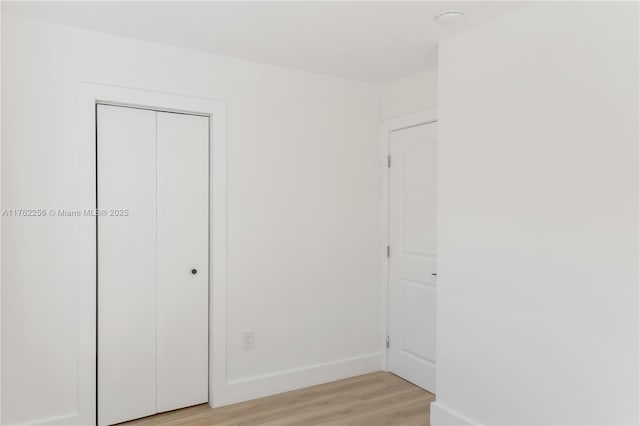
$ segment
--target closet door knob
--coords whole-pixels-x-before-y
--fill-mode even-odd
[[[192,269],[191,272],[193,275],[197,274],[198,270],[197,272],[197,269]]]

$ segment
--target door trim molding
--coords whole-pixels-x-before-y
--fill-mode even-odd
[[[390,152],[390,135],[392,132],[412,127],[437,121],[437,109],[433,107],[395,118],[390,119],[383,121],[381,132],[381,143],[380,147],[381,157],[382,183],[382,206],[381,210],[382,214],[381,220],[382,228],[381,232],[382,238],[380,246],[381,266],[381,282],[380,286],[381,296],[381,323],[380,327],[381,333],[380,340],[382,353],[384,354],[383,369],[388,372],[388,352],[386,346],[386,341],[389,331],[389,268],[386,248],[390,242],[389,227],[389,168],[387,163]]]
[[[147,108],[175,112],[192,113],[209,117],[210,170],[209,245],[209,405],[213,407],[222,405],[228,390],[226,370],[227,251],[227,103],[222,100],[88,82],[79,82],[77,111],[78,123],[76,139],[76,161],[78,178],[77,197],[77,207],[81,209],[96,209],[96,103],[103,103]],[[97,324],[96,319],[97,298],[96,223],[95,217],[78,217],[77,240],[78,338],[77,359],[78,367],[77,412],[64,418],[66,424],[94,424],[97,418],[96,389]]]

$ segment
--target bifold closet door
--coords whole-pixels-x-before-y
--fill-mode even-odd
[[[208,118],[199,116],[157,112],[158,222],[158,332],[157,336],[158,358],[158,384],[157,405],[158,413],[208,401],[208,183],[209,179]]]
[[[156,111],[99,105],[97,119],[97,204],[98,209],[129,209],[129,216],[98,216],[98,415],[100,425],[111,424],[156,413],[156,330],[157,269],[156,237],[157,233],[156,202]]]
[[[97,112],[97,195],[98,209],[107,213],[98,217],[98,419],[100,425],[112,424],[208,401],[208,118],[115,106],[98,105]],[[118,209],[129,211],[126,215],[117,214]]]

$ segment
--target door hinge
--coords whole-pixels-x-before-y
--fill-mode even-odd
[[[387,163],[388,168],[392,167],[391,166],[391,156],[389,155],[388,154]]]
[[[387,258],[390,258],[390,247],[388,244],[386,250]]]
[[[389,348],[390,346],[390,340],[388,335],[386,338],[386,348]]]

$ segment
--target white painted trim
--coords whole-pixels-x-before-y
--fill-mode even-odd
[[[79,82],[77,152],[76,162],[78,174],[77,209],[96,209],[96,199],[95,104],[99,102],[148,107],[155,109],[196,113],[210,116],[210,253],[209,378],[209,403],[212,407],[221,405],[227,399],[226,368],[227,234],[227,108],[226,101],[86,82]],[[96,416],[96,237],[95,217],[79,217],[78,222],[78,269],[77,273],[78,293],[78,413],[40,423],[41,424],[55,424],[62,420],[66,425],[85,424],[94,424]]]
[[[381,339],[384,356],[383,365],[383,370],[388,371],[388,352],[386,348],[386,338],[389,332],[388,321],[389,321],[388,302],[389,279],[388,259],[386,253],[386,248],[390,241],[389,230],[389,169],[387,164],[387,160],[390,152],[389,145],[389,138],[391,132],[419,125],[437,121],[437,110],[435,107],[383,121],[382,125],[380,150],[382,158],[382,203],[381,210],[382,214],[381,221],[382,225],[381,258],[381,322]]]
[[[78,418],[79,414],[77,412],[75,413],[69,414],[45,419],[37,420],[30,423],[30,425],[35,426],[64,426],[72,424],[78,424]]]
[[[387,133],[393,131],[428,123],[431,122],[437,121],[437,109],[434,107],[415,112],[410,114],[390,119],[383,122],[383,132]]]
[[[257,376],[236,380],[228,382],[223,399],[216,401],[221,405],[226,405],[311,386],[351,377],[372,372],[379,371],[384,355],[382,351],[371,354],[329,362]]]
[[[459,426],[480,425],[476,422],[437,401],[433,401],[430,406],[430,422],[431,426]]]

